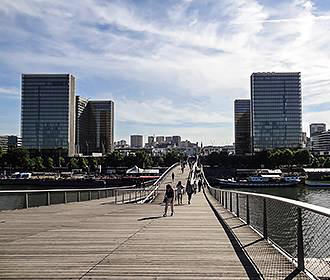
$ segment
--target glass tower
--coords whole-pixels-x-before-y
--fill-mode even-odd
[[[280,148],[288,148],[301,147],[302,143],[302,109],[301,86],[301,77],[299,72],[285,73],[275,73],[253,73],[251,76],[251,129],[252,143],[251,147],[253,152],[269,149]]]
[[[75,77],[70,74],[22,74],[22,81],[21,118],[22,145],[29,149],[51,149],[62,148],[67,150],[69,156],[75,155]]]
[[[248,99],[238,99],[240,100],[235,100],[234,104],[235,131],[235,153],[239,155],[241,155],[246,154],[251,152],[250,141],[250,100]]]

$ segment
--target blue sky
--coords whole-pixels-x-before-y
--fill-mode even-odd
[[[179,0],[160,1],[150,0],[113,1],[101,0],[58,0],[54,1],[20,0],[1,0],[0,11],[0,134],[19,134],[20,120],[20,73],[73,73],[77,79],[77,94],[94,99],[112,99],[115,103],[115,140],[128,139],[130,134],[157,135],[180,135],[185,139],[206,144],[228,144],[233,142],[233,99],[249,97],[249,78],[252,72],[265,71],[298,71],[302,73],[303,111],[303,123],[305,132],[310,122],[325,122],[330,124],[330,1],[318,0]]]

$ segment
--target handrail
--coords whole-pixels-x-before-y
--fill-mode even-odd
[[[132,185],[133,186],[110,187],[106,188],[89,188],[71,189],[51,189],[33,190],[1,190],[0,192],[0,196],[1,194],[20,193],[35,193],[54,192],[74,192],[81,191],[79,192],[86,191],[98,191],[107,190],[126,189],[131,189],[128,187],[133,187],[136,185]]]
[[[154,184],[155,188],[151,193],[149,193],[145,199],[139,202],[139,203],[143,204],[144,203],[150,199],[150,197],[154,197],[155,192],[157,192],[159,187],[160,187],[160,181],[174,168],[180,164],[178,161],[177,163],[175,163],[166,170],[157,180]]]
[[[330,209],[328,208],[294,200],[266,194],[223,189],[212,187],[207,180],[202,168],[202,173],[207,188],[212,196],[226,209],[237,217],[266,240],[276,249],[290,260],[292,264],[296,266],[298,271],[303,271],[312,279],[326,278],[330,276],[330,268],[328,261],[330,258],[330,245],[327,240],[330,233]],[[291,230],[288,232],[282,232],[282,226],[286,226]],[[255,199],[251,200],[252,196]]]
[[[265,194],[250,192],[237,191],[229,190],[224,190],[227,192],[231,193],[240,194],[258,197],[266,198],[275,200],[299,207],[313,212],[319,214],[329,217],[330,217],[330,208],[322,207],[324,206],[319,206],[308,203],[295,200],[277,196]],[[209,187],[209,188],[214,189],[220,189],[210,186]]]

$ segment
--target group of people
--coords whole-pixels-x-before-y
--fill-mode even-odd
[[[174,212],[174,200],[178,200],[178,204],[183,204],[183,194],[186,193],[187,195],[188,204],[191,204],[192,195],[197,193],[197,189],[199,193],[200,192],[203,184],[201,178],[196,184],[196,180],[192,185],[189,179],[187,182],[187,184],[185,188],[182,184],[180,180],[178,183],[175,189],[169,184],[166,185],[166,188],[163,202],[165,203],[165,208],[163,216],[166,217],[167,215],[168,206],[170,205],[171,209],[171,216],[173,216]],[[174,173],[172,173],[172,181],[174,181]]]

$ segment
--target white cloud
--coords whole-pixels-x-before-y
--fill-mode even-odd
[[[12,88],[0,87],[0,97],[2,98],[11,97],[18,98],[20,93],[20,91],[16,88]]]
[[[153,124],[174,124],[179,122],[196,123],[211,123],[232,122],[233,114],[232,109],[233,99],[241,97],[246,98],[249,94],[249,77],[252,72],[265,71],[302,71],[303,92],[305,104],[320,104],[330,101],[329,87],[330,59],[329,55],[330,47],[330,11],[320,12],[311,0],[288,1],[275,7],[262,5],[262,1],[252,0],[236,0],[208,1],[207,10],[201,1],[184,1],[172,6],[165,6],[164,2],[155,2],[154,5],[163,5],[163,10],[154,10],[149,7],[128,4],[123,1],[111,2],[104,2],[89,0],[79,2],[62,0],[56,1],[17,1],[3,0],[0,7],[0,12],[8,22],[0,28],[0,35],[17,37],[18,45],[27,44],[26,49],[7,49],[0,52],[0,61],[16,68],[17,72],[51,72],[65,71],[77,73],[78,81],[91,76],[99,76],[106,80],[119,78],[127,81],[131,85],[127,91],[113,92],[119,119],[124,121]],[[30,31],[27,26],[18,26],[15,17],[19,13],[36,20],[41,25]],[[232,131],[216,129],[214,138],[221,143],[223,138],[232,139]],[[310,113],[303,116],[305,122],[315,118],[322,118],[317,121],[330,122],[329,115]],[[144,85],[148,88],[153,88],[144,96],[138,97],[133,95],[135,85]],[[211,103],[195,105],[194,98],[204,99]],[[37,42],[38,49],[34,46],[30,46],[29,42]],[[101,95],[96,93],[88,93],[92,97]],[[191,130],[192,137],[199,137]],[[180,118],[176,109],[180,108]]]

